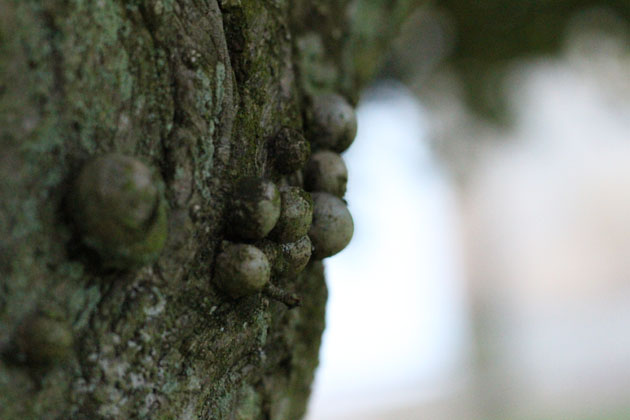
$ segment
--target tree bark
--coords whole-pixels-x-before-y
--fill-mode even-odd
[[[303,131],[303,118],[311,93],[336,90],[355,103],[360,87],[372,73],[379,54],[369,49],[373,38],[386,39],[411,2],[308,0],[0,0],[0,377],[0,419],[300,419],[305,411],[323,330],[327,291],[321,261],[312,261],[297,278],[279,280],[281,286],[302,296],[303,306],[293,310],[259,295],[231,301],[212,285],[213,261],[227,229],[227,208],[235,180],[246,175],[264,176],[279,183],[287,182],[274,167],[270,140],[283,126]],[[169,233],[167,243],[156,264],[122,272],[104,269],[83,250],[67,211],[70,187],[82,165],[91,158],[112,151],[134,156],[158,170],[166,185]],[[21,362],[14,343],[25,318],[40,311],[54,311],[71,325],[73,344],[68,359],[43,369]],[[377,26],[359,12],[368,10],[381,17]]]

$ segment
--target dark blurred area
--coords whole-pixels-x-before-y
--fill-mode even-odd
[[[473,110],[487,117],[505,117],[501,107],[505,105],[500,98],[500,79],[515,61],[557,55],[566,41],[568,31],[601,32],[628,40],[627,24],[630,20],[630,2],[626,0],[593,1],[589,0],[537,0],[508,2],[497,0],[467,1],[448,0],[444,1],[426,2],[417,6],[399,29],[399,36],[386,61],[380,65],[378,78],[394,78],[413,85],[420,83],[435,72],[453,71],[460,78],[465,90],[465,102]]]

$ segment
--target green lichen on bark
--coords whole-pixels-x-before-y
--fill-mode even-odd
[[[281,185],[302,183],[285,180],[274,155],[273,139],[284,128],[304,134],[304,118],[315,94],[338,92],[355,105],[361,86],[377,72],[380,59],[405,17],[420,0],[0,0],[0,419],[211,419],[296,420],[304,413],[323,331],[326,290],[321,262],[311,262],[300,276],[277,275],[276,285],[302,296],[303,307],[291,310],[258,294],[233,301],[212,285],[214,258],[228,229],[230,195],[237,180],[247,176],[265,177]],[[109,271],[83,246],[67,213],[70,187],[83,164],[93,157],[111,152],[137,157],[158,170],[164,180],[169,217],[169,238],[156,264],[128,271]],[[524,51],[553,52],[571,6],[595,4],[590,0],[567,2],[534,1],[514,6],[513,18],[499,23],[507,7],[503,1],[462,2],[454,0],[435,3],[449,11],[459,29],[451,63],[463,73],[473,97],[478,76]],[[18,345],[19,328],[33,313],[51,313],[73,332],[71,353],[44,367],[29,365]],[[627,0],[614,0],[608,5],[626,19],[629,15]]]
[[[283,126],[303,132],[305,97],[318,90],[335,90],[356,98],[358,85],[345,48],[350,41],[350,2],[266,0],[0,0],[0,271],[0,419],[298,419],[303,415],[317,362],[327,293],[321,262],[312,262],[300,276],[278,279],[278,285],[303,297],[303,307],[291,311],[259,294],[233,301],[214,287],[211,279],[215,255],[225,235],[230,192],[236,180],[244,176],[262,176],[280,182],[269,141]],[[72,220],[67,215],[72,181],[89,158],[111,152],[134,156],[158,169],[165,182],[169,213],[169,238],[156,264],[128,271],[110,271],[81,244]],[[68,359],[41,370],[24,362],[14,344],[19,324],[30,314],[52,307],[71,326],[73,345]]]

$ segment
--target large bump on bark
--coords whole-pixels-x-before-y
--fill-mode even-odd
[[[314,247],[313,257],[316,259],[321,259],[335,255],[346,247],[352,238],[354,230],[354,225],[353,220],[344,202],[334,195],[327,193],[313,193],[312,196],[314,204],[313,220],[309,235]]]
[[[84,165],[75,182],[69,198],[72,215],[86,245],[98,252],[104,265],[119,268],[129,268],[149,263],[157,259],[165,243],[167,235],[167,222],[166,205],[163,194],[163,183],[154,171],[137,159],[119,154],[108,154],[94,159]]]

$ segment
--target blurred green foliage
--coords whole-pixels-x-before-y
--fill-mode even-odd
[[[403,26],[399,20],[391,20],[392,28],[401,34],[380,69],[380,77],[416,81],[420,72],[454,70],[463,83],[467,102],[472,110],[484,116],[499,119],[503,116],[504,106],[501,97],[501,78],[505,71],[515,60],[557,54],[565,43],[567,30],[581,12],[593,11],[580,21],[585,28],[612,32],[619,27],[613,21],[627,27],[630,23],[630,0],[522,0],[516,1],[494,0],[436,0],[423,2],[408,2],[407,7],[416,7],[415,14],[405,10],[409,17]],[[365,0],[361,2],[374,6],[381,0]],[[366,25],[374,30],[378,25]]]
[[[452,21],[454,37],[451,53],[448,59],[462,78],[467,96],[465,98],[472,109],[487,117],[500,118],[504,116],[504,104],[501,97],[501,76],[506,67],[514,59],[556,54],[565,42],[567,27],[579,12],[597,8],[601,12],[605,12],[626,22],[630,22],[630,0],[528,0],[514,1],[492,0],[444,0],[435,2],[434,5],[444,10]],[[606,19],[597,20],[600,15],[593,13],[590,20],[582,23],[594,29],[609,30]]]
[[[456,0],[442,0],[433,4],[444,9],[453,20],[456,32],[456,37],[451,59],[464,65],[468,61],[473,61],[490,64],[525,55],[553,53],[561,45],[567,22],[579,11],[595,7],[606,8],[626,21],[630,21],[630,0],[608,0],[604,1],[588,0],[526,0],[514,1],[494,0],[468,1]]]

